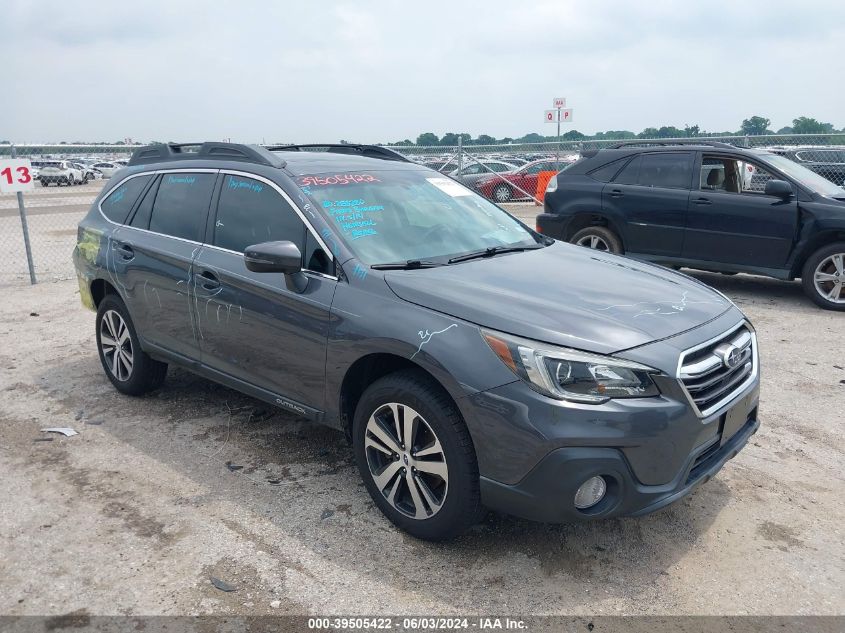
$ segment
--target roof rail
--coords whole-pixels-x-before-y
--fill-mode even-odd
[[[688,140],[676,140],[664,141],[648,140],[624,142],[613,145],[607,147],[607,149],[620,149],[625,147],[648,146],[672,146],[693,145],[718,147],[728,149],[737,149],[737,147],[727,143],[703,140],[698,140],[691,138]]]
[[[202,142],[204,143],[160,144],[155,144],[142,147],[134,151],[128,163],[129,166],[143,164],[183,160],[208,159],[238,161],[256,163],[273,167],[282,168],[286,165],[285,161],[261,146],[244,144],[219,142]]]
[[[347,144],[316,144],[298,144],[267,146],[268,151],[303,151],[311,149],[325,148],[324,151],[331,153],[356,155],[385,160],[389,160],[405,162],[411,162],[409,159],[396,151],[375,145]]]

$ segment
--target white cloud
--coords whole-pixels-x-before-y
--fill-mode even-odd
[[[406,3],[381,1],[212,2],[151,0],[145,3],[24,1],[12,1],[0,26],[0,55],[17,63],[6,65],[0,136],[19,141],[144,139],[189,140],[230,137],[242,141],[334,141],[341,139],[375,142],[411,138],[424,131],[519,136],[529,131],[550,132],[540,118],[554,96],[566,96],[575,110],[575,128],[585,132],[609,129],[639,130],[648,126],[696,124],[707,130],[737,130],[742,119],[757,114],[769,117],[775,130],[803,114],[844,126],[840,105],[845,95],[840,79],[845,73],[845,3],[838,1],[772,2],[627,2],[515,1]]]

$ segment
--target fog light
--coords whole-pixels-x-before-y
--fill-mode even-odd
[[[589,479],[580,486],[576,493],[574,500],[575,507],[579,509],[587,509],[597,504],[604,496],[606,492],[606,483],[603,477],[599,476],[594,476]]]

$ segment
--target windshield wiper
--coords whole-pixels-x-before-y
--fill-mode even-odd
[[[545,247],[544,243],[525,246],[496,246],[488,247],[482,250],[475,251],[454,257],[448,260],[449,264],[480,258],[491,257],[503,253],[517,252],[540,249]]]
[[[376,270],[411,270],[416,269],[436,267],[445,265],[444,263],[426,260],[418,260],[413,259],[402,262],[396,262],[371,265],[370,268]]]

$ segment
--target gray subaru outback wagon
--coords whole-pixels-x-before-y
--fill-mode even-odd
[[[687,276],[657,266],[556,241],[540,235],[456,181],[380,147],[355,145],[263,147],[220,143],[154,145],[137,150],[128,165],[109,181],[80,225],[74,257],[83,304],[96,311],[96,344],[106,376],[121,393],[138,396],[160,386],[171,363],[345,433],[351,442],[360,472],[377,506],[395,524],[422,539],[454,537],[475,522],[485,507],[540,521],[554,522],[646,514],[677,500],[707,480],[741,449],[758,427],[759,362],[755,330],[737,307],[721,294]]]

